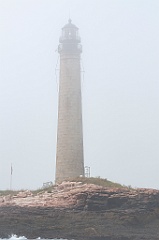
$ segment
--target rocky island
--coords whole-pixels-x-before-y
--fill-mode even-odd
[[[42,189],[38,191],[29,191],[13,192],[9,194],[0,193],[0,238],[5,238],[12,234],[23,235],[31,239],[40,237],[43,238],[57,238],[87,240],[140,240],[155,240],[159,239],[159,190],[149,189],[134,189],[117,185],[106,184],[106,185],[89,182],[82,179],[77,179],[81,181],[75,181],[63,182],[62,184],[53,186],[47,189]],[[108,183],[111,182],[104,180]]]

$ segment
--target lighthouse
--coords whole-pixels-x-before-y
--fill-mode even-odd
[[[84,164],[83,141],[82,112],[81,89],[81,67],[80,60],[82,51],[81,40],[78,31],[78,29],[72,22],[70,18],[68,22],[62,29],[62,33],[59,42],[58,51],[60,55],[60,65],[59,88],[58,120],[57,140],[56,161],[56,173],[55,182],[57,183],[84,175]]]

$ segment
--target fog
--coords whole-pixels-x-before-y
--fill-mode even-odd
[[[84,147],[85,166],[91,166],[91,176],[99,176],[126,185],[130,185],[134,187],[142,187],[159,188],[159,45],[159,0],[86,0],[0,0],[0,189],[10,189],[11,163],[13,168],[12,189],[33,189],[40,188],[44,182],[54,181],[55,175],[56,144],[57,124],[59,60],[57,49],[62,28],[68,21],[69,16],[79,29],[83,51],[81,58],[82,68],[82,93],[83,115]]]

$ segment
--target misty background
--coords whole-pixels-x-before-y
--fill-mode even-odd
[[[83,47],[82,60],[82,87],[84,146],[85,166],[91,166],[91,176],[99,176],[119,183],[136,187],[144,187],[159,188],[159,0],[86,0],[0,0],[0,189],[9,189],[10,185],[11,162],[13,167],[12,184],[13,189],[34,189],[42,187],[43,182],[54,181],[55,175],[56,143],[57,126],[59,59],[57,49],[62,28],[68,21],[69,15],[73,22],[79,29]]]

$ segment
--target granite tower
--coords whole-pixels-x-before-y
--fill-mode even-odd
[[[80,56],[82,52],[82,47],[80,43],[81,41],[78,33],[78,29],[69,18],[69,22],[62,28],[62,34],[59,41],[58,51],[60,55],[60,68],[59,91],[58,121],[57,143],[56,164],[56,183],[62,182],[64,180],[68,180],[72,178],[80,176],[84,176],[84,167],[83,144],[82,115],[81,92],[81,75]]]

